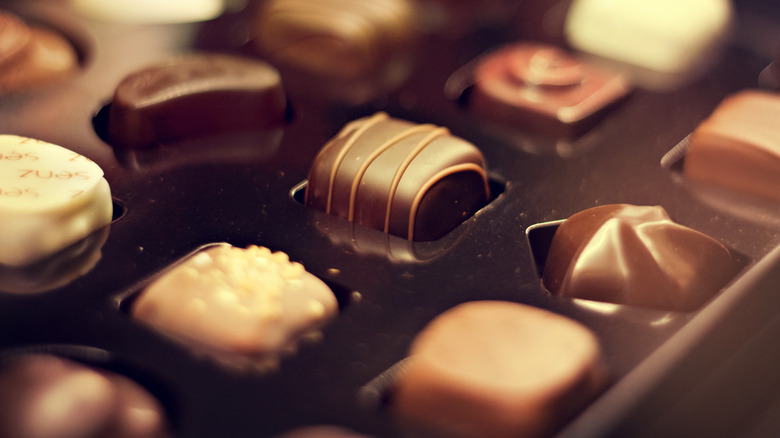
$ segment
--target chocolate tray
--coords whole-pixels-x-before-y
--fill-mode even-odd
[[[124,153],[100,138],[105,127],[104,109],[121,79],[133,71],[183,53],[205,51],[245,54],[251,7],[231,9],[212,21],[183,24],[128,24],[92,22],[69,10],[67,1],[0,1],[0,6],[62,30],[81,52],[81,71],[64,84],[0,98],[0,132],[41,139],[81,153],[103,167],[114,198],[114,220],[98,239],[99,261],[88,273],[65,285],[41,294],[0,293],[0,353],[10,358],[22,351],[45,351],[115,370],[140,382],[164,403],[176,437],[271,437],[304,425],[336,425],[381,438],[402,436],[396,420],[382,401],[388,383],[380,377],[405,357],[412,338],[436,316],[458,304],[476,300],[508,300],[550,310],[587,325],[599,338],[610,374],[609,387],[570,423],[561,425],[560,437],[651,436],[767,436],[780,432],[777,323],[780,301],[775,289],[780,282],[780,209],[743,200],[726,201],[701,193],[683,181],[672,157],[662,161],[729,93],[758,86],[758,76],[769,64],[780,40],[780,9],[770,1],[736,1],[737,25],[719,62],[702,78],[673,92],[636,89],[582,139],[553,143],[481,122],[457,101],[466,86],[469,63],[485,53],[525,37],[518,28],[488,29],[459,37],[423,36],[418,46],[411,76],[399,87],[364,102],[348,104],[284,83],[290,108],[285,126],[251,138],[234,138],[195,147]],[[164,270],[204,246],[221,242],[241,247],[258,244],[284,253],[333,287],[339,299],[340,314],[323,328],[322,339],[283,359],[278,370],[266,373],[236,372],[131,320],[126,309],[133,296]],[[484,153],[493,195],[490,203],[441,240],[416,243],[357,226],[303,205],[301,191],[315,153],[347,123],[379,111],[417,123],[434,123],[475,144]],[[556,222],[586,208],[611,203],[664,206],[672,219],[716,238],[743,259],[745,266],[727,287],[697,312],[671,312],[623,306],[594,306],[550,296],[541,285],[539,271]]]

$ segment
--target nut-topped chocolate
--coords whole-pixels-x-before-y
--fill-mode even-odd
[[[615,204],[590,208],[571,216],[556,231],[544,266],[543,283],[549,292],[556,296],[576,298],[674,311],[689,311],[697,309],[718,292],[736,273],[739,267],[729,250],[713,238],[695,230],[673,222],[662,207]]]
[[[260,130],[282,125],[285,117],[286,99],[279,73],[269,64],[258,60],[219,54],[195,54],[181,57],[136,72],[128,76],[118,85],[110,106],[107,132],[110,142],[117,146],[129,148],[148,148],[156,145],[239,131]]]
[[[780,202],[780,107],[780,96],[771,92],[752,90],[747,90],[732,95],[723,100],[709,117],[700,124],[689,137],[688,147],[683,163],[683,175],[688,179]]]
[[[437,240],[468,218],[488,202],[490,194],[482,153],[473,144],[450,134],[448,129],[429,124],[418,124],[393,118],[384,113],[378,114],[354,121],[348,124],[320,150],[310,169],[305,199],[306,205],[347,220],[411,240]]]
[[[492,120],[533,132],[539,132],[558,137],[572,137],[582,133],[599,121],[606,110],[629,93],[630,87],[622,76],[594,67],[557,47],[534,43],[517,43],[492,53],[479,63],[474,74],[474,86],[469,101],[469,107],[478,114]]]
[[[145,289],[133,304],[131,312],[134,318],[170,337],[192,346],[198,351],[213,352],[216,359],[241,367],[249,364],[262,369],[275,366],[283,354],[295,351],[299,342],[307,335],[317,333],[321,326],[337,313],[338,304],[335,296],[328,286],[282,252],[273,253],[265,247],[251,246],[245,249],[222,244],[201,251],[164,274]]]

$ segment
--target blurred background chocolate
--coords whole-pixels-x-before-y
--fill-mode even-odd
[[[128,378],[112,372],[95,369],[74,361],[44,354],[36,354],[17,358],[4,363],[0,370],[0,435],[11,438],[171,438],[166,413],[160,403],[147,390]]]
[[[79,57],[77,51],[69,40],[57,31],[41,25],[25,23],[21,18],[8,11],[0,10],[0,69],[0,93],[4,94],[21,92],[62,82],[74,76],[79,70]]]
[[[595,57],[594,61],[600,62],[611,68],[627,73],[635,84],[640,87],[661,90],[678,88],[690,82],[708,70],[719,56],[731,30],[733,18],[733,8],[730,0],[694,0],[682,3],[671,0],[648,2],[637,0],[604,3],[599,0],[573,0],[567,14],[565,24],[566,39],[573,48]]]
[[[467,106],[478,115],[525,132],[538,132],[555,137],[575,137],[585,132],[599,121],[607,110],[629,94],[630,86],[624,77],[592,66],[561,49],[554,46],[526,42],[513,44],[493,52],[480,61],[475,68],[473,89],[468,90]]]
[[[777,122],[780,118],[780,95],[771,92],[754,90],[745,90],[727,97],[715,109],[712,114],[697,127],[688,138],[686,153],[683,162],[683,176],[688,179],[741,192],[749,196],[758,196],[776,202],[780,201],[780,133]]]
[[[359,0],[270,0],[261,5],[254,28],[254,46],[258,54],[268,59],[281,70],[285,78],[306,93],[353,103],[363,103],[399,85],[410,73],[415,41],[415,5],[409,0],[377,0],[370,2]]]

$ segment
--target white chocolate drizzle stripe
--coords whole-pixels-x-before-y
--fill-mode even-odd
[[[407,156],[403,162],[399,166],[396,171],[393,178],[388,195],[384,228],[386,234],[389,230],[390,214],[394,197],[401,179],[410,164],[417,155],[434,140],[439,137],[449,134],[449,130],[443,127],[439,127],[432,131],[424,138],[420,142]]]
[[[485,170],[479,165],[472,163],[465,163],[449,167],[437,173],[433,177],[426,181],[417,193],[412,203],[409,219],[408,234],[408,240],[413,241],[414,225],[418,208],[420,203],[428,190],[439,181],[447,176],[462,172],[473,171],[477,172],[482,178],[485,184],[485,189],[486,201],[490,196],[489,187]]]
[[[360,137],[373,126],[380,122],[389,118],[389,116],[385,113],[379,113],[375,114],[365,121],[352,135],[346,142],[335,159],[330,174],[325,213],[330,214],[331,210],[334,184],[338,170],[346,155],[355,144]]]
[[[355,205],[359,186],[368,168],[374,161],[378,157],[383,153],[404,139],[420,132],[433,131],[438,128],[430,124],[424,124],[422,125],[416,125],[407,129],[388,140],[371,153],[361,165],[353,180],[352,186],[350,192],[350,201],[348,215],[348,219],[350,222],[354,221]]]

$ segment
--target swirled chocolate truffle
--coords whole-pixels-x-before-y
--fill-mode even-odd
[[[739,266],[728,249],[712,237],[672,221],[662,207],[615,204],[595,207],[580,212],[567,219],[556,231],[543,269],[543,284],[552,295],[675,311],[691,311],[697,309],[716,294],[736,273]]]
[[[73,76],[78,71],[79,63],[78,55],[76,50],[69,40],[59,33],[46,27],[35,25],[29,25],[17,16],[9,12],[0,10],[0,94],[21,92],[56,83],[61,82]]]
[[[306,205],[353,222],[411,240],[424,241],[436,240],[470,217],[488,202],[490,195],[482,153],[472,144],[453,135],[445,128],[429,124],[417,124],[393,118],[384,113],[378,114],[354,121],[348,124],[320,150],[310,169],[305,198]]]
[[[606,373],[597,339],[589,329],[568,318],[518,303],[495,301],[477,301],[459,305],[438,316],[417,335],[410,349],[410,357],[397,377],[391,397],[392,407],[403,424],[412,429],[432,433],[426,436],[465,438],[536,438],[551,435],[596,396],[606,382]]]
[[[723,187],[739,192],[775,201],[780,201],[780,124],[780,96],[770,92],[754,90],[747,90],[732,95],[723,100],[709,117],[700,124],[689,137],[688,147],[683,162],[683,174],[685,178],[718,187]]]
[[[126,148],[149,148],[157,145],[240,131],[262,130],[281,125],[285,118],[286,98],[277,69],[262,61],[222,54],[195,54],[180,57],[159,65],[152,66],[129,75],[118,85],[110,105],[107,129],[109,140],[113,145]]]
[[[572,137],[581,134],[598,122],[608,109],[630,92],[630,86],[622,76],[594,67],[557,47],[535,43],[518,43],[503,48],[489,55],[479,63],[474,74],[474,85],[469,101],[469,107],[480,116],[512,126],[557,137]]]
[[[74,361],[42,354],[22,357],[14,359],[0,369],[0,436],[19,438],[165,438],[171,436],[164,411],[160,402],[136,382],[118,374],[89,367]]]

